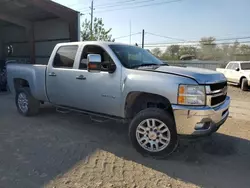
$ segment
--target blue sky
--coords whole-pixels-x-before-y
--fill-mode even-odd
[[[142,28],[147,32],[154,33],[160,35],[187,40],[198,40],[204,36],[213,36],[218,38],[239,37],[250,36],[249,14],[250,6],[250,0],[186,0],[164,4],[153,6],[155,5],[138,8],[110,11],[107,10],[121,9],[126,7],[130,7],[150,4],[170,1],[172,0],[154,0],[146,2],[144,0],[130,0],[130,2],[125,3],[126,0],[94,0],[95,9],[94,16],[102,18],[106,28],[112,28],[112,34],[114,38],[125,35],[129,35],[130,29],[129,24],[131,20],[132,32],[133,33],[141,32]],[[83,13],[82,20],[86,18],[90,18],[89,14],[90,10],[85,8],[90,6],[91,0],[53,0],[59,3],[66,5],[74,9],[79,10]],[[176,42],[178,41],[145,34],[145,43],[172,42]],[[136,42],[141,43],[141,35],[136,35],[132,37],[132,44]],[[129,37],[115,40],[119,42],[129,43]],[[115,7],[98,7],[98,5],[103,5],[107,4],[120,5]],[[142,1],[145,3],[138,4]],[[120,1],[122,3],[116,3]]]

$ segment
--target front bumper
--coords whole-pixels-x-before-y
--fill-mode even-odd
[[[202,136],[210,134],[217,131],[221,125],[225,122],[229,114],[230,97],[227,96],[226,99],[223,103],[218,106],[214,107],[205,106],[205,107],[186,106],[180,105],[172,105],[172,106],[174,113],[175,120],[177,131],[178,134],[185,135],[193,135]]]

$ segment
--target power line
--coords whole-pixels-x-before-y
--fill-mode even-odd
[[[152,33],[148,32],[146,32],[146,34],[150,34],[151,35],[160,37],[169,39],[182,41],[185,42],[185,40],[183,39],[176,38],[165,36]]]
[[[236,42],[225,42],[221,43],[216,43],[216,45],[225,44],[234,44]],[[237,43],[242,43],[240,44],[244,43],[242,44],[246,43],[250,43],[250,41],[241,41]],[[212,44],[201,44],[204,45],[214,45]],[[250,37],[249,36],[249,38],[250,38]]]
[[[133,6],[115,9],[107,9],[102,11],[98,11],[95,13],[99,13],[108,12],[120,10],[133,9],[144,7],[151,6],[155,6],[159,5],[172,3],[176,2],[185,1],[183,0],[173,0],[171,1],[165,1],[157,3],[152,3],[143,5]],[[124,5],[119,5],[122,6]]]
[[[99,4],[95,5],[95,8],[109,8],[122,6],[127,5],[125,6],[131,5],[140,4],[152,1],[159,1],[157,0],[144,0],[140,1],[136,0],[138,1],[134,0],[121,0],[123,1],[112,2],[114,3],[109,3]],[[82,7],[81,11],[82,9],[82,11],[88,9],[87,5],[86,7]],[[78,4],[73,5],[75,6]]]
[[[146,47],[166,47],[168,45],[181,45],[192,46],[196,46],[201,45],[201,44],[197,43],[196,44],[180,43],[163,43],[165,44],[159,43],[157,44],[156,42],[155,44],[151,45],[153,44],[145,44]],[[209,45],[207,46],[212,45],[217,45],[230,44],[234,44],[234,42],[224,42],[222,43],[205,44],[202,44],[202,45],[206,45],[204,46]],[[250,41],[242,41],[238,43],[243,44],[250,43]]]
[[[138,33],[134,33],[129,35],[121,36],[114,38],[115,39],[125,38],[128,37],[136,35],[141,34],[141,32],[136,32]]]
[[[216,41],[220,41],[231,40],[235,40],[248,39],[250,38],[250,36],[245,36],[247,37],[243,37],[231,38],[226,38],[220,39],[216,39]]]
[[[187,43],[185,44],[194,43],[198,43],[202,42],[200,40],[196,41],[185,41],[184,39],[184,42],[178,42],[172,43],[174,42],[169,42],[153,43],[149,43],[146,45],[158,45],[173,44],[178,44]],[[230,38],[215,39],[217,40],[214,41],[212,42],[222,41],[235,40],[250,39],[250,36],[248,36],[244,37]],[[233,42],[228,42],[230,43],[234,43],[235,41]],[[216,43],[219,44],[221,43]]]
[[[116,1],[112,3],[97,4],[95,5],[98,6],[105,6],[106,5],[119,3],[129,1],[136,1],[134,0],[122,0],[120,1]],[[76,6],[85,4],[87,3],[73,3],[75,4],[66,5],[70,7],[71,6]],[[83,6],[87,8],[88,8],[87,4],[86,6]]]
[[[133,2],[134,3],[141,3],[141,1],[129,0],[122,0],[124,1],[120,1],[112,3],[102,4],[96,5],[96,7],[105,7],[103,8],[108,7],[122,6],[125,5],[120,3],[125,3],[127,3],[125,4]],[[148,1],[155,1],[153,0],[145,0]]]
[[[127,6],[138,4],[139,4],[151,1],[158,1],[156,0],[145,0],[141,1],[129,0],[121,0],[123,1],[119,1],[112,3],[99,4],[95,5],[95,9],[96,7],[100,9],[107,8],[117,7],[124,6],[124,5]],[[84,7],[80,9],[77,10],[80,11],[86,11],[90,8],[88,7]],[[74,6],[82,4],[80,3],[76,4],[70,5],[68,6]]]
[[[129,6],[134,5],[141,4],[154,1],[163,1],[161,0],[121,0],[123,1],[119,1],[111,3],[97,4],[94,6],[97,8],[107,8],[118,7]],[[83,6],[81,10],[85,10],[89,8],[86,5],[84,8]],[[76,3],[75,5],[77,5]],[[80,6],[80,3],[79,4]]]

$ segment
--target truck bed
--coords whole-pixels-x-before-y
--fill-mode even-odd
[[[15,85],[20,79],[27,80],[32,94],[34,97],[42,101],[47,101],[46,88],[46,73],[47,65],[42,65],[34,64],[36,65],[27,64],[9,63],[11,64],[7,64],[7,80],[8,86],[11,92],[15,94],[16,89]]]

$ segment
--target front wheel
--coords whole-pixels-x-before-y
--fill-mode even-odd
[[[30,88],[19,88],[16,93],[16,97],[15,100],[18,112],[22,115],[25,116],[31,116],[35,115],[39,112],[40,102],[33,97],[29,89]]]
[[[178,144],[178,138],[173,118],[165,111],[161,109],[153,108],[149,108],[144,110],[143,110],[137,114],[130,124],[129,132],[129,136],[132,143],[136,150],[140,153],[145,156],[151,156],[157,158],[163,158],[171,154],[176,148]]]

